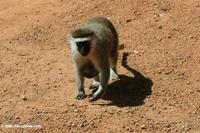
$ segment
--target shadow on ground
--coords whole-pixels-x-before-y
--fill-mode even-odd
[[[108,88],[107,92],[103,99],[111,101],[112,102],[107,105],[112,105],[121,107],[132,106],[139,106],[144,104],[144,99],[149,95],[151,95],[152,91],[151,89],[153,84],[152,80],[143,76],[141,73],[135,70],[129,66],[127,65],[127,61],[128,53],[123,53],[122,64],[122,66],[132,73],[134,77],[130,77],[125,75],[119,75],[120,80],[114,82],[109,85]]]

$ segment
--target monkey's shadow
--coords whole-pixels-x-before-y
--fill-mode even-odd
[[[121,107],[132,106],[139,106],[144,104],[144,100],[147,96],[151,95],[152,91],[152,87],[153,83],[151,79],[145,77],[139,72],[133,69],[127,65],[127,61],[128,53],[123,53],[122,62],[122,66],[132,73],[134,77],[130,77],[125,75],[119,75],[119,77],[120,79],[108,85],[108,89],[106,94],[103,98],[103,99],[111,101],[112,102],[107,105],[113,105]]]

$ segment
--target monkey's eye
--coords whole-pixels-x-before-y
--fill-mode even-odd
[[[90,48],[91,42],[89,41],[86,41],[82,42],[78,42],[76,43],[78,48],[78,51],[84,56],[85,56],[89,53],[91,46]]]

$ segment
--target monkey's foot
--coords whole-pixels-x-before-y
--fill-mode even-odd
[[[119,77],[117,73],[114,69],[111,68],[110,70],[111,80],[114,81],[119,79]]]
[[[84,99],[86,96],[84,92],[82,91],[80,91],[77,96],[76,99],[79,100]]]
[[[115,74],[111,75],[112,82],[113,81],[120,79],[118,78],[120,77],[116,74]]]

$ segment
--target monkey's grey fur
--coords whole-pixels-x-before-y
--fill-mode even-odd
[[[94,101],[98,99],[106,92],[109,79],[109,78],[111,74],[111,79],[114,80],[118,79],[117,70],[116,71],[118,56],[118,35],[116,30],[112,23],[107,18],[103,17],[97,17],[90,20],[84,25],[71,31],[70,36],[70,43],[73,62],[74,64],[76,77],[78,94],[76,98],[80,100],[86,97],[84,89],[84,77],[90,78],[94,77],[94,80],[90,88],[95,88],[97,89],[95,93],[93,95],[91,100],[89,101]]]

